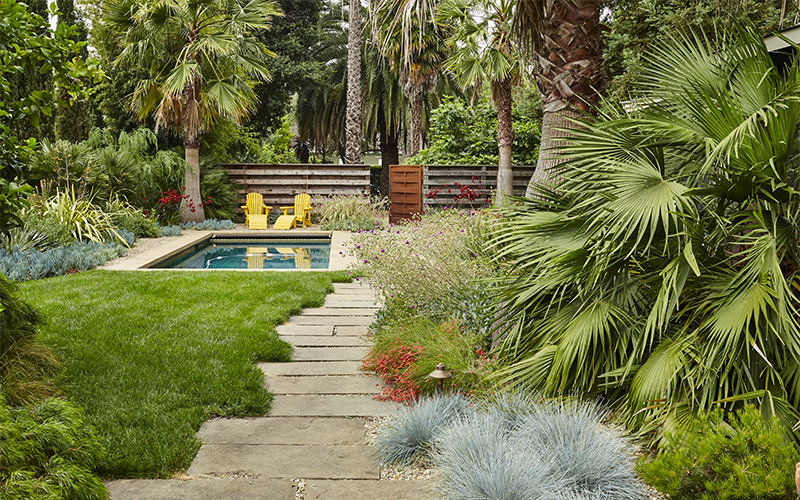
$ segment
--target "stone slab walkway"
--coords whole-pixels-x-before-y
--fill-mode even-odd
[[[286,363],[259,363],[267,386],[275,395],[269,417],[219,418],[205,422],[197,434],[203,445],[182,480],[121,480],[107,484],[113,500],[221,499],[240,500],[248,499],[285,500],[298,498],[295,480],[305,480],[304,498],[318,500],[425,500],[431,498],[427,481],[380,480],[380,468],[366,443],[364,418],[389,414],[393,405],[373,399],[381,390],[379,379],[360,371],[361,361],[367,351],[364,337],[379,305],[369,287],[354,283],[334,285],[335,293],[327,297],[323,308],[307,309],[277,328],[280,337],[295,346],[294,362]]]

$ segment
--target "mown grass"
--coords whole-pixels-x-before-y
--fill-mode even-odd
[[[24,283],[19,286],[20,297],[38,309],[48,321],[41,329],[40,340],[54,348],[65,367],[60,383],[69,396],[85,408],[88,421],[95,426],[108,448],[108,458],[99,471],[105,477],[168,477],[188,467],[200,444],[194,434],[204,420],[211,414],[239,416],[265,414],[273,397],[263,386],[263,376],[253,363],[259,361],[289,361],[292,347],[278,339],[274,326],[306,307],[320,306],[333,281],[345,281],[345,273],[116,272],[94,271],[85,273]]]

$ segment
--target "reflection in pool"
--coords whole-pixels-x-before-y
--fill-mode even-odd
[[[154,268],[185,269],[327,269],[330,258],[330,238],[309,240],[291,239],[258,239],[250,238],[238,241],[232,238],[212,238],[191,247],[165,260],[150,266]]]

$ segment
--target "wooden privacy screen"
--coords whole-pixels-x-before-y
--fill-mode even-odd
[[[315,203],[315,197],[334,195],[362,194],[370,195],[370,165],[299,164],[223,164],[231,180],[241,186],[239,191],[243,201],[247,193],[252,192],[261,193],[265,204],[272,207],[275,212],[279,206],[292,206],[294,202],[294,195],[307,192]]]
[[[422,210],[422,166],[418,165],[391,165],[389,170],[390,186],[389,198],[390,200],[390,210],[389,219],[390,223],[395,223],[401,220],[412,218],[414,214],[420,214]]]
[[[497,165],[423,165],[423,192],[426,208],[432,208],[448,206],[457,206],[482,208],[490,205],[489,200],[496,188]],[[513,196],[524,196],[528,184],[536,166],[528,166],[514,165],[512,169],[513,175]]]

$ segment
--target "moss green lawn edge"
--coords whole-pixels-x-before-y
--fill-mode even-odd
[[[253,363],[264,361],[290,361],[292,347],[278,338],[274,327],[305,308],[322,306],[325,295],[333,291],[332,282],[349,282],[346,272],[262,273],[218,272],[95,271],[20,284],[19,297],[36,307],[48,321],[40,330],[39,340],[55,349],[65,367],[59,381],[69,397],[85,408],[88,422],[95,426],[108,449],[108,458],[98,472],[106,478],[168,478],[188,467],[200,444],[194,435],[204,420],[213,415],[239,416],[267,414],[273,397],[263,386],[263,376]]]

